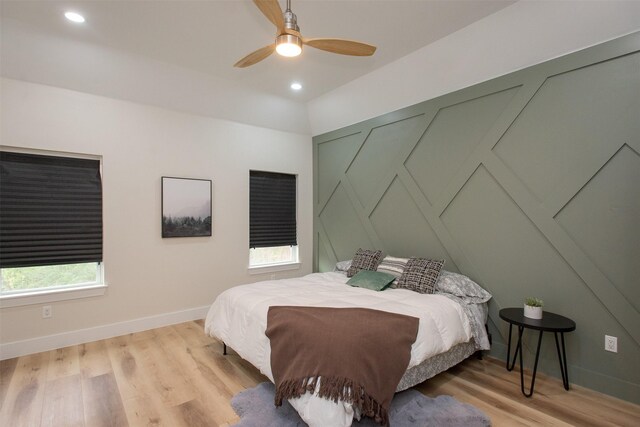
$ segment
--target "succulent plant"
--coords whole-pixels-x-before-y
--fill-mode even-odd
[[[529,306],[536,307],[543,307],[544,303],[541,299],[533,297],[527,297],[525,300],[525,304]]]

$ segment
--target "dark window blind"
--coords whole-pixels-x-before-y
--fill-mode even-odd
[[[250,248],[282,246],[297,246],[296,205],[296,175],[255,171],[250,171]]]
[[[94,160],[5,152],[0,152],[0,268],[52,265],[102,261],[102,190],[99,160]]]

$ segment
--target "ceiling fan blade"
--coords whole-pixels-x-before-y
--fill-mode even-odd
[[[303,39],[303,43],[309,46],[322,50],[338,54],[356,56],[372,56],[376,50],[376,47],[365,43],[355,41],[339,39],[321,38],[316,38],[314,39]]]
[[[275,44],[271,44],[255,51],[246,56],[237,62],[233,67],[244,68],[253,65],[261,61],[271,55],[275,50]]]
[[[278,34],[282,34],[284,31],[284,23],[283,12],[277,0],[254,0],[254,2],[264,15],[276,26]]]

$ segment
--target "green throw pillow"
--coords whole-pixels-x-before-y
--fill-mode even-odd
[[[365,270],[361,270],[350,279],[347,284],[355,287],[359,287],[376,291],[381,291],[394,281],[396,277],[390,274],[375,271]]]

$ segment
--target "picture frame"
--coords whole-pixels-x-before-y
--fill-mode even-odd
[[[162,213],[161,220],[162,238],[185,237],[205,237],[212,236],[212,181],[205,179],[184,178],[163,176],[161,180]]]

